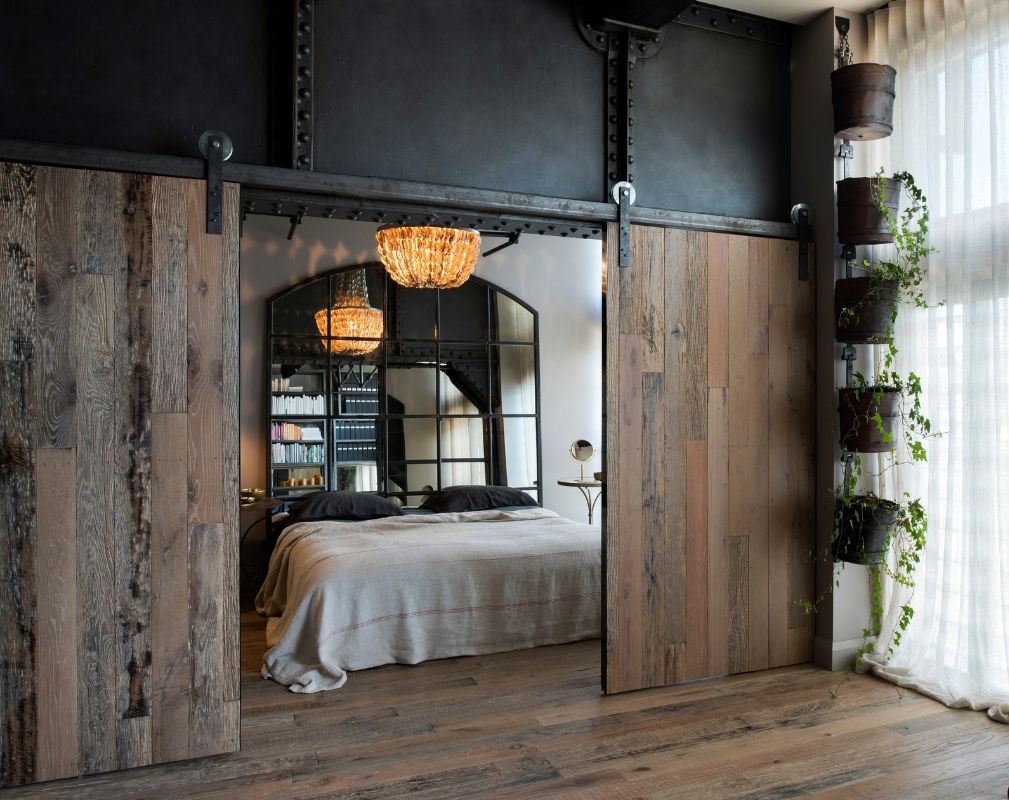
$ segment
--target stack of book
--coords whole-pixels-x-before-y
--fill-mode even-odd
[[[335,440],[367,441],[376,439],[376,425],[374,421],[366,422],[358,422],[338,421],[334,423]]]
[[[290,441],[323,441],[321,428],[309,426],[305,427],[283,422],[275,422],[271,424],[271,436],[273,440]]]
[[[272,458],[274,465],[279,466],[286,464],[300,463],[323,464],[325,456],[325,450],[323,445],[319,444],[309,445],[295,443],[291,444],[273,443],[272,448]]]
[[[271,401],[271,414],[276,415],[283,415],[287,414],[296,415],[325,414],[325,397],[322,395],[306,396],[272,396]]]
[[[335,459],[337,463],[360,462],[375,462],[377,454],[377,446],[374,442],[366,443],[363,442],[359,444],[337,444],[335,447]]]

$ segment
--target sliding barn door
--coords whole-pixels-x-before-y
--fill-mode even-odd
[[[794,602],[811,596],[813,576],[810,554],[814,539],[814,285],[798,278],[798,245],[788,241],[712,233],[634,226],[630,267],[616,266],[617,247],[608,246],[605,543],[606,548],[605,689],[611,693],[807,661],[811,658],[812,621]],[[607,240],[617,242],[617,231],[612,225]]]
[[[237,540],[238,422],[238,207],[237,186],[228,185],[224,198],[224,236],[205,234],[205,185],[202,181],[4,164],[0,166],[0,575],[0,784],[9,786],[236,750],[239,733]]]

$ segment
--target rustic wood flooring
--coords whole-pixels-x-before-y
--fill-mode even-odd
[[[1009,780],[1009,727],[990,722],[981,712],[955,711],[871,677],[853,676],[832,696],[839,676],[807,665],[604,698],[599,695],[599,642],[592,641],[521,652],[444,660],[413,667],[390,666],[352,674],[345,689],[314,695],[296,695],[257,676],[264,642],[264,622],[249,613],[243,615],[242,752],[0,792],[0,800],[28,797],[131,800],[135,798],[326,798],[444,800],[459,798],[622,800],[665,798],[760,800],[813,797],[819,800],[1004,798]]]

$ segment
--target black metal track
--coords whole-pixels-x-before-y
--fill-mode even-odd
[[[278,214],[272,207],[260,208],[260,202],[281,202],[281,215],[297,214],[298,206],[307,205],[307,216],[327,216],[327,208],[346,208],[386,212],[391,221],[397,210],[428,211],[439,216],[472,212],[507,221],[546,223],[544,235],[564,235],[564,222],[599,227],[618,218],[615,204],[398,180],[339,175],[227,162],[223,166],[224,181],[242,184],[243,198],[254,197],[258,212]],[[134,172],[202,179],[206,175],[203,159],[153,155],[35,142],[0,139],[0,161],[17,161],[80,168]],[[782,238],[796,238],[795,226],[789,223],[638,207],[632,207],[632,223]]]

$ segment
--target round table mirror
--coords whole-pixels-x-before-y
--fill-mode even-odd
[[[580,439],[573,442],[570,447],[569,451],[571,455],[576,461],[580,462],[580,479],[584,481],[584,464],[592,459],[595,454],[595,448],[588,440]]]

